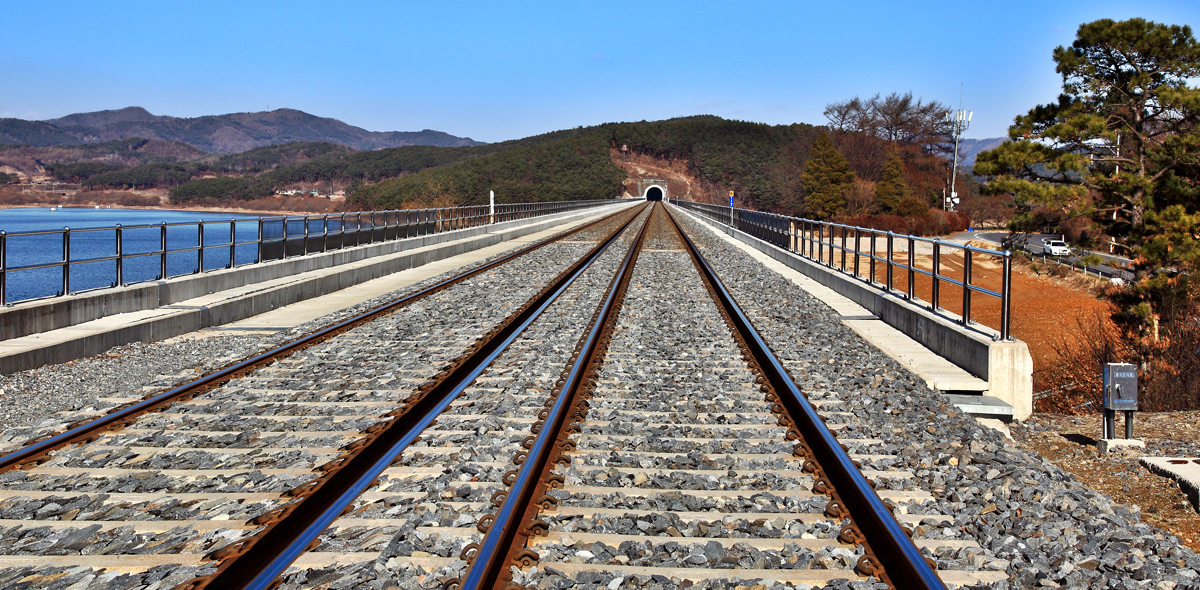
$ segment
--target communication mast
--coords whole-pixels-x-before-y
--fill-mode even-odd
[[[959,142],[961,134],[968,129],[973,115],[973,111],[965,111],[960,109],[952,113],[946,112],[946,121],[950,123],[955,145],[952,163],[951,179],[951,191],[949,196],[945,200],[944,204],[947,211],[954,211],[959,201],[955,188],[955,183],[957,172]]]

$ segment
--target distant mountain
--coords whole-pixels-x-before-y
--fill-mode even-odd
[[[27,121],[19,119],[0,119],[0,143],[39,146],[80,145],[135,137],[153,140],[176,141],[188,144],[209,153],[225,154],[242,152],[257,147],[295,142],[326,142],[346,145],[358,150],[367,150],[414,145],[453,147],[477,145],[483,143],[427,129],[419,132],[373,132],[330,118],[319,117],[293,109],[279,109],[267,112],[239,113],[191,118],[157,116],[140,107],[128,107],[123,109],[74,114],[45,121]]]
[[[55,119],[45,120],[43,122],[59,128],[76,126],[81,127],[103,127],[115,123],[155,121],[172,119],[174,117],[162,116],[156,116],[141,107],[128,107],[118,110],[108,110],[86,113],[78,113]]]
[[[84,141],[45,122],[8,118],[0,119],[0,144],[9,144],[42,147],[80,145]]]
[[[982,151],[994,149],[1009,139],[1006,136],[998,138],[974,139],[960,139],[959,146],[959,154],[962,159],[960,165],[968,168],[974,164],[976,155]]]

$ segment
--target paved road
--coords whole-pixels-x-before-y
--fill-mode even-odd
[[[1044,240],[1055,239],[1061,239],[1061,235],[1053,234],[1029,234],[1024,250],[1035,256],[1046,256],[1066,264],[1081,266],[1082,255],[1094,254],[1103,258],[1106,264],[1092,265],[1086,267],[1088,271],[1119,277],[1128,281],[1133,279],[1135,275],[1127,270],[1130,259],[1101,252],[1091,251],[1073,247],[1076,254],[1069,256],[1052,257],[1042,246]],[[958,239],[972,239],[988,242],[1000,247],[1005,238],[1009,235],[1008,232],[961,232],[951,237]]]

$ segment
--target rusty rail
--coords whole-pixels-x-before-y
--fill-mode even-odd
[[[850,544],[862,543],[866,552],[855,567],[860,573],[878,578],[894,588],[913,589],[945,589],[944,585],[934,570],[933,564],[922,555],[908,536],[912,534],[897,522],[889,506],[874,492],[874,483],[863,475],[752,324],[696,247],[672,218],[672,222],[704,279],[706,286],[721,310],[735,338],[781,425],[788,428],[788,439],[798,441],[793,454],[806,460],[803,470],[815,476],[814,491],[831,497],[825,514],[833,518],[844,517],[851,521],[840,531],[839,539]]]

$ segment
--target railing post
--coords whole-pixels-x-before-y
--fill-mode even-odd
[[[932,273],[931,310],[937,312],[939,308],[940,282],[940,265],[941,243],[939,239],[935,238],[933,245]]]
[[[284,214],[282,222],[282,245],[283,249],[281,258],[286,259],[288,256],[288,217]]]
[[[793,252],[797,251],[797,245],[796,224],[794,220],[789,220],[789,250]]]
[[[160,225],[160,274],[159,279],[163,280],[167,279],[167,226],[164,220]]]
[[[70,237],[70,227],[64,227],[62,243],[62,295],[70,295],[70,261],[69,257]]]
[[[886,290],[891,291],[893,286],[893,280],[894,240],[894,232],[889,231],[887,235],[887,249],[885,269],[886,271]]]
[[[817,262],[820,264],[825,264],[824,255],[824,224],[819,222],[818,221],[817,230]]]
[[[6,252],[7,254],[7,234],[5,230],[0,230],[0,305],[7,305],[6,289],[7,267]]]
[[[197,243],[198,247],[197,251],[198,257],[197,273],[204,273],[204,222],[201,220],[198,224],[198,241]]]
[[[876,248],[876,242],[877,232],[872,229],[870,235],[870,250],[869,263],[870,267],[869,272],[870,282],[873,286],[876,282]]]
[[[819,264],[824,264],[821,255],[821,227],[820,222],[812,221],[809,225],[808,235],[809,247],[809,251],[808,255],[810,259],[814,260]]]
[[[856,226],[854,229],[855,240],[854,241],[854,251],[853,274],[855,278],[860,278],[860,258],[861,234],[860,229]]]
[[[961,321],[964,326],[969,325],[970,318],[971,298],[971,291],[970,287],[972,272],[972,251],[964,248],[963,290],[962,313]],[[1002,287],[1002,299],[1004,294],[1004,291]],[[1003,299],[1002,301],[1002,316],[1003,314]]]
[[[303,254],[306,255],[309,253],[308,244],[310,232],[309,223],[309,215],[305,213],[304,218],[304,225],[303,242],[304,240]]]
[[[1010,339],[1010,321],[1011,295],[1012,251],[1006,250],[1004,254],[1001,297],[1002,295],[1001,308],[1001,339],[1006,341]]]
[[[908,262],[907,266],[908,270],[908,298],[911,300],[915,299],[915,241],[911,234],[908,238]]]
[[[322,252],[328,252],[329,217],[327,214],[322,216]]]
[[[124,286],[123,275],[123,251],[122,228],[121,224],[115,225],[115,245],[116,267],[116,282],[114,286]]]
[[[230,246],[230,251],[229,264],[228,268],[233,269],[236,265],[236,219],[231,218],[230,223],[230,238],[229,242]]]
[[[844,225],[841,228],[841,271],[845,273],[846,267],[846,259],[847,255],[846,251],[847,243],[847,229]]]
[[[261,263],[263,260],[263,256],[264,222],[263,217],[258,217],[258,229],[257,246],[258,250],[256,263]]]

